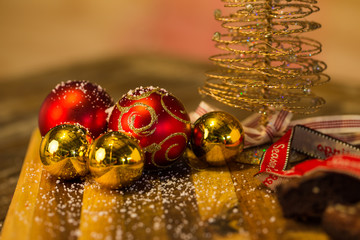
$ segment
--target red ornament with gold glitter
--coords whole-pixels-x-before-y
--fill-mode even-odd
[[[121,98],[114,108],[109,121],[109,129],[116,131],[123,131],[128,133],[139,140],[141,146],[145,153],[146,163],[145,167],[148,169],[155,169],[158,167],[166,167],[170,165],[184,153],[191,133],[191,129],[189,117],[182,103],[176,98],[165,90],[157,87],[141,87],[130,91]]]
[[[47,96],[42,104],[39,115],[39,127],[42,137],[52,128],[58,125],[66,123],[78,124],[86,128],[94,139],[107,130],[107,114],[106,110],[113,105],[113,100],[105,90],[98,85],[85,81],[69,81],[58,84]]]

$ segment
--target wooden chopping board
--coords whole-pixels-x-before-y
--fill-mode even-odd
[[[19,240],[26,239],[329,239],[319,226],[305,225],[283,218],[277,199],[274,193],[264,187],[252,176],[258,171],[258,166],[232,162],[221,168],[208,169],[200,171],[190,168],[183,159],[169,169],[158,172],[146,172],[142,178],[126,189],[118,190],[110,190],[104,189],[90,179],[66,182],[50,176],[42,167],[39,157],[39,146],[41,139],[39,131],[35,130],[32,135],[19,180],[2,231],[2,240],[15,239]]]

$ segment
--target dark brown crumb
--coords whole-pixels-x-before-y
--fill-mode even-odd
[[[356,203],[358,204],[350,205],[337,204],[329,206],[324,213],[322,220],[322,225],[324,229],[330,237],[334,240],[356,240],[360,239],[360,202]]]
[[[360,201],[360,192],[357,190],[360,189],[360,180],[354,177],[338,173],[331,173],[319,172],[297,179],[296,179],[280,185],[277,189],[277,195],[285,217],[292,218],[302,221],[320,222],[323,213],[328,205],[337,203],[352,204]]]

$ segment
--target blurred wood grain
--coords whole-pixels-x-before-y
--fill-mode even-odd
[[[203,171],[197,171],[184,165],[175,166],[167,172],[147,174],[131,188],[120,191],[105,191],[90,181],[82,182],[59,182],[41,171],[32,176],[32,182],[25,176],[31,168],[40,170],[37,155],[37,148],[40,139],[37,132],[30,136],[37,125],[37,115],[42,101],[57,83],[71,79],[84,79],[99,83],[117,100],[130,89],[140,86],[154,85],[166,88],[182,101],[189,112],[195,109],[202,99],[197,90],[204,80],[204,72],[209,69],[210,65],[159,55],[130,55],[82,64],[0,82],[0,227],[6,215],[19,217],[18,221],[7,222],[2,235],[3,239],[24,232],[18,239],[27,239],[31,237],[83,239],[119,236],[138,239],[150,236],[161,239],[183,239],[187,236],[200,239],[308,239],[312,238],[327,239],[318,226],[306,226],[283,218],[274,194],[261,187],[251,176],[257,171],[257,166],[245,165],[234,163],[222,169]],[[330,83],[314,90],[329,102],[315,115],[360,114],[360,107],[357,103],[359,88]],[[230,108],[206,98],[212,104],[242,119],[251,113]],[[25,231],[10,231],[5,229],[20,228]],[[17,181],[19,186],[13,196]],[[8,208],[13,197],[12,208]],[[70,200],[73,208],[68,209]],[[21,168],[23,171],[18,183]],[[302,119],[307,116],[295,116]],[[23,196],[23,189],[28,195]],[[18,213],[24,209],[23,215]],[[24,160],[27,147],[28,153]],[[26,196],[30,197],[25,201]]]
[[[189,168],[183,159],[170,169],[159,172],[146,172],[143,177],[131,186],[121,190],[110,190],[101,188],[98,184],[89,179],[84,182],[63,181],[50,176],[41,166],[38,150],[41,138],[39,132],[35,131],[32,136],[28,151],[13,199],[3,228],[2,235],[2,240],[13,239],[293,239],[328,239],[319,226],[306,226],[283,218],[282,214],[274,193],[264,188],[253,176],[258,169],[254,166],[231,162],[227,167],[208,169],[200,171]]]

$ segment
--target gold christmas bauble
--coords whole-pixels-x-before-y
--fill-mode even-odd
[[[87,153],[88,147],[91,141],[91,137],[84,128],[77,125],[65,124],[56,126],[46,133],[41,142],[40,147],[40,158],[44,167],[49,173],[62,179],[71,179],[83,176],[88,172],[87,163]]]
[[[128,185],[141,176],[144,166],[144,154],[136,139],[135,139],[123,133],[115,131],[106,133],[97,138],[91,145],[89,151],[89,169],[94,178],[100,185],[114,189],[120,188]]]
[[[225,112],[217,111],[213,112],[210,112],[200,117],[194,124],[192,133],[191,144],[192,150],[199,160],[213,166],[222,166],[226,164],[226,161],[230,160],[235,157],[243,150],[244,142],[244,131],[239,121],[231,115]]]

